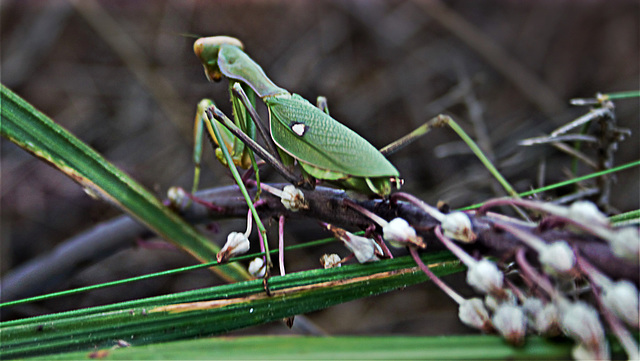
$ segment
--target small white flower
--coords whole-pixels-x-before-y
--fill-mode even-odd
[[[538,254],[539,260],[546,272],[553,275],[566,275],[573,269],[576,261],[574,252],[565,241],[558,241],[548,245],[546,245],[538,250]]]
[[[473,231],[471,221],[467,214],[460,212],[453,212],[445,215],[441,222],[441,227],[445,236],[464,243],[470,243],[475,242],[477,235]]]
[[[384,254],[380,246],[372,239],[364,237],[358,236],[345,230],[326,223],[326,228],[333,233],[334,237],[341,240],[344,244],[355,256],[360,263],[379,261],[381,259],[377,256]]]
[[[265,276],[266,272],[266,265],[262,257],[255,257],[250,263],[248,267],[248,270],[250,274],[256,278],[262,278]]]
[[[309,208],[305,200],[303,192],[294,186],[292,185],[288,185],[283,188],[281,196],[281,203],[289,210],[296,212],[301,209]]]
[[[521,308],[514,305],[503,303],[497,309],[492,318],[494,328],[510,343],[515,345],[519,345],[523,343],[526,332],[526,318]]]
[[[473,298],[468,300],[464,300],[459,306],[459,317],[462,322],[468,326],[488,332],[492,329],[492,327],[488,312],[482,300],[478,298]]]
[[[535,297],[529,297],[524,300],[524,301],[522,305],[524,311],[527,316],[531,318],[531,320],[535,319],[535,315],[537,315],[543,309],[544,305],[544,303],[539,298]]]
[[[359,236],[348,232],[346,232],[348,236],[344,239],[342,239],[345,245],[355,256],[359,263],[374,262],[381,259],[377,256],[384,254],[380,247],[373,239]]]
[[[244,233],[236,232],[232,232],[227,236],[227,241],[221,251],[217,253],[216,257],[219,263],[225,262],[230,258],[234,256],[243,254],[247,252],[250,248],[250,243],[247,237]]]
[[[619,318],[629,325],[637,329],[639,326],[639,295],[638,290],[634,284],[627,280],[623,280],[614,283],[603,289],[602,300],[605,306]]]
[[[180,210],[186,208],[191,201],[186,192],[183,188],[179,187],[171,187],[167,192],[167,197],[169,201],[172,208]]]
[[[402,218],[394,218],[383,227],[383,238],[391,245],[395,247],[401,248],[411,244],[422,248],[426,247],[421,237],[417,236],[415,229],[405,220]]]
[[[587,201],[576,201],[569,207],[568,211],[568,217],[583,224],[587,224],[591,225],[596,224],[600,226],[609,226],[609,221],[607,217],[600,211],[594,203]]]
[[[610,360],[610,355],[608,343],[603,344],[598,347],[593,348],[580,343],[575,346],[572,350],[572,356],[574,360],[579,361],[609,360]]]
[[[539,298],[533,297],[528,297],[523,303],[523,309],[528,318],[528,324],[538,333],[547,336],[556,336],[560,333],[559,316],[558,310],[555,304],[551,303],[544,304]]]
[[[604,331],[597,312],[593,307],[583,302],[576,302],[561,308],[561,321],[562,327],[566,334],[573,338],[580,343],[584,344],[589,349],[597,349],[606,342],[604,335]]]
[[[336,254],[324,254],[320,259],[321,264],[322,264],[325,269],[337,267],[341,267],[341,258]]]
[[[621,258],[633,261],[637,264],[639,263],[640,255],[640,234],[637,228],[630,227],[626,227],[615,231],[615,232],[610,239],[612,251],[617,256]]]
[[[555,336],[559,334],[560,330],[560,318],[558,309],[556,305],[552,303],[547,303],[536,315],[534,319],[533,325],[535,330],[539,333],[546,336]]]
[[[503,273],[498,268],[495,263],[487,259],[483,259],[468,267],[466,282],[479,292],[483,294],[492,293],[500,293],[503,286]]]

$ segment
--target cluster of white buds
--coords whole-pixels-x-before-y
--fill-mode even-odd
[[[296,212],[301,209],[307,209],[308,205],[305,200],[303,192],[299,189],[292,185],[288,185],[284,187],[280,196],[281,202],[285,207],[287,209]]]
[[[415,229],[405,220],[402,218],[395,218],[384,225],[383,226],[383,238],[391,245],[398,248],[403,248],[409,245],[416,246],[420,248],[425,248],[426,246],[421,237],[417,236]]]
[[[216,257],[218,262],[221,263],[225,262],[232,257],[246,253],[250,248],[250,243],[248,237],[244,233],[238,232],[231,232],[228,236],[225,244],[223,248],[217,253]]]
[[[341,263],[342,261],[340,257],[336,254],[325,254],[320,258],[320,262],[325,269],[339,267],[341,267]]]
[[[464,243],[471,243],[476,242],[477,236],[473,231],[471,221],[467,214],[458,211],[446,214],[443,215],[441,221],[441,227],[445,236]]]

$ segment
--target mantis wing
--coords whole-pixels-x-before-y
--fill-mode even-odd
[[[366,140],[319,109],[297,94],[284,94],[263,98],[269,109],[271,134],[274,141],[279,147],[300,161],[321,169],[344,174],[344,177],[352,176],[365,178],[384,177],[399,177],[398,171],[381,153]]]

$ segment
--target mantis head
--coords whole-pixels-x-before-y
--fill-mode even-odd
[[[222,79],[222,74],[218,66],[218,55],[221,45],[231,45],[243,49],[243,45],[241,41],[235,38],[227,36],[214,36],[212,37],[207,37],[199,38],[194,44],[194,51],[203,64],[206,76],[209,81],[218,81]]]

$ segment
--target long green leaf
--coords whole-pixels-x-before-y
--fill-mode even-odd
[[[499,360],[513,360],[570,359],[572,343],[567,339],[551,340],[540,337],[529,337],[523,347],[513,347],[505,343],[501,337],[492,335],[464,335],[466,336],[394,337],[286,337],[270,336],[227,338],[215,338],[174,342],[136,347],[129,347],[97,351],[87,351],[46,356],[46,360],[76,360],[103,357],[110,360],[143,360],[147,359],[178,360],[412,360]]]
[[[95,151],[3,85],[1,85],[1,121],[0,132],[2,136],[57,168],[82,186],[88,194],[114,204],[154,231],[160,236],[184,249],[202,262],[215,261],[215,255],[219,248],[201,235],[191,226],[165,206],[142,186],[107,161]],[[225,279],[236,281],[250,278],[245,270],[236,263],[214,269]]]
[[[338,268],[306,271],[270,278],[268,283],[271,296],[266,294],[262,280],[248,281],[163,296],[0,323],[0,359],[26,357],[68,351],[110,347],[118,340],[124,340],[134,345],[154,343],[222,333],[241,328],[279,320],[295,315],[319,310],[341,303],[401,288],[428,280],[409,256],[372,263],[351,265]],[[453,255],[447,252],[423,255],[423,259],[438,276],[460,271],[464,268]]]

